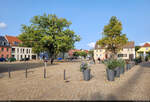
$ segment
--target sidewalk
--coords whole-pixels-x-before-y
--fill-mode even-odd
[[[66,62],[68,63],[59,63],[58,65],[50,66],[47,67],[47,77],[45,80],[43,77],[43,67],[36,68],[28,70],[28,77],[26,80],[25,75],[25,70],[20,70],[12,72],[12,78],[10,79],[8,78],[8,74],[7,72],[1,73],[4,75],[3,76],[0,80],[0,100],[30,100],[28,99],[37,100],[37,99],[44,100],[75,100],[73,99],[82,100],[150,100],[150,82],[149,78],[150,74],[150,63],[145,63],[134,67],[123,75],[120,76],[120,78],[116,78],[114,82],[110,82],[106,80],[106,73],[105,66],[102,64],[91,65],[91,69],[92,79],[89,81],[83,81],[82,77],[82,72],[78,71],[81,69],[79,69],[80,63],[72,63]],[[68,82],[63,81],[63,72],[65,68],[66,70],[66,78]]]

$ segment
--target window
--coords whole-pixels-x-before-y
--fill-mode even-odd
[[[9,58],[9,55],[7,55],[7,58]]]
[[[127,54],[123,54],[123,57],[127,57]]]
[[[148,50],[148,48],[145,49]]]
[[[26,51],[28,55],[28,48]]]
[[[12,53],[15,53],[15,48],[12,48]]]
[[[4,48],[3,48],[0,50],[4,51]]]
[[[14,45],[18,45],[19,43],[15,41],[14,43],[13,41]]]
[[[9,50],[9,48],[7,48],[7,53]]]
[[[22,59],[22,55],[20,55],[21,60]]]
[[[118,57],[123,57],[123,54],[118,54]]]
[[[23,48],[23,52],[24,54],[24,50]]]
[[[4,56],[2,53],[1,57],[3,58]]]
[[[22,47],[20,50],[20,53],[22,53]]]
[[[17,48],[17,53],[19,53],[19,48]]]

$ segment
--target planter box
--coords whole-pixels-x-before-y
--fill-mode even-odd
[[[110,81],[114,81],[114,76],[115,78],[114,74],[115,74],[114,70],[113,70],[106,68],[107,80]]]
[[[120,77],[120,68],[118,67],[116,68],[115,68],[114,72],[115,70],[115,77]]]
[[[120,70],[120,74],[124,74],[125,69],[123,68],[125,67],[121,67]]]
[[[84,72],[85,69],[83,68],[82,67],[81,72]]]
[[[88,81],[89,79],[90,81],[90,71],[92,70],[88,69],[85,69],[83,72],[83,76],[84,80]]]
[[[129,70],[131,65],[130,64],[126,64],[126,70]]]

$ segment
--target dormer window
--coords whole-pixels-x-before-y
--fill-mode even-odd
[[[14,45],[18,45],[19,43],[15,41],[14,44]]]

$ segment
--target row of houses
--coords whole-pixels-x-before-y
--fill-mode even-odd
[[[139,50],[135,51],[135,45],[134,41],[129,41],[128,43],[127,41],[127,45],[126,43],[122,48],[117,54],[118,58],[121,58],[127,60],[131,60],[135,59],[135,58],[140,56],[145,58],[147,55],[150,55],[150,44],[148,43],[143,44],[145,45],[139,46],[140,47]],[[108,51],[107,53],[105,48],[100,46],[97,44],[96,43],[94,50],[94,58],[96,61],[99,57],[101,60],[104,60],[110,57],[110,53]]]
[[[6,35],[4,36],[0,36],[0,58],[9,58],[13,57],[17,59],[15,60],[20,60],[25,58],[29,58],[30,60],[35,59],[37,59],[37,54],[36,54],[32,52],[32,48],[30,47],[24,47],[18,46],[23,42],[20,40],[15,36],[10,36]]]
[[[144,58],[149,55],[150,55],[150,44],[149,43],[145,43],[144,45],[140,47],[140,49],[136,51],[136,57],[143,56]]]
[[[127,45],[126,43],[122,48],[118,53],[118,55],[117,53],[118,58],[126,59],[130,59],[131,60],[135,58],[135,53],[136,55],[135,50],[134,41],[129,41],[128,43],[127,41]],[[103,60],[104,60],[110,57],[110,53],[106,51],[106,49],[105,48],[100,46],[101,45],[96,44],[95,46],[94,53],[94,59],[97,60],[99,58]]]

